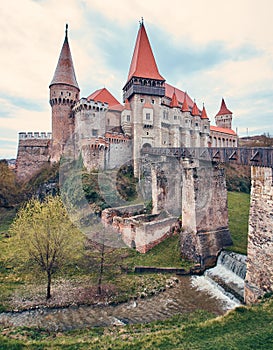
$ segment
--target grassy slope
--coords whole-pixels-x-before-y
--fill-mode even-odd
[[[146,266],[169,267],[182,267],[186,269],[193,265],[192,263],[182,260],[181,259],[179,245],[179,235],[174,236],[170,237],[165,240],[161,243],[145,254],[138,253],[137,251],[131,251],[130,257],[126,261],[129,265],[134,266]]]
[[[249,194],[237,192],[228,192],[228,203],[229,225],[230,231],[232,236],[233,244],[229,249],[238,253],[245,254],[247,253],[247,245],[248,223],[250,198]]]
[[[235,349],[240,350],[261,349],[268,350],[273,349],[273,301],[272,299],[250,308],[244,307],[240,307],[221,317],[215,318],[203,312],[199,312],[178,316],[163,322],[122,327],[100,328],[73,331],[61,334],[49,334],[41,330],[18,329],[7,332],[5,337],[0,336],[1,349],[67,349],[128,349],[132,350],[147,349],[182,349],[192,350],[196,349],[213,350],[230,350]]]

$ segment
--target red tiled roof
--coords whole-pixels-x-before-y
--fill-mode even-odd
[[[153,54],[147,34],[143,23],[141,23],[138,33],[135,46],[133,55],[129,71],[127,82],[134,76],[137,77],[154,79],[161,80],[165,80],[160,74]]]
[[[67,25],[66,28],[65,39],[64,41],[59,58],[55,72],[52,80],[49,87],[54,84],[65,84],[76,87],[80,90],[77,82],[73,64],[72,57],[68,41],[67,32]]]
[[[174,108],[177,107],[179,107],[177,97],[175,91],[175,89],[172,96],[172,100],[170,106]]]
[[[232,114],[232,113],[226,106],[224,99],[222,98],[221,106],[219,112],[215,115],[217,116],[219,115]]]
[[[199,116],[200,114],[200,112],[195,102],[194,103],[191,113],[193,116]]]
[[[104,103],[108,103],[110,109],[122,111],[124,107],[119,103],[119,102],[106,88],[102,88],[102,89],[97,90],[87,97],[88,102],[90,100],[99,101]]]
[[[210,130],[213,131],[217,132],[224,133],[232,135],[236,135],[235,136],[237,135],[235,131],[231,129],[227,128],[220,127],[214,126],[210,126]]]
[[[209,119],[206,112],[206,111],[204,104],[203,107],[201,115],[201,119]]]
[[[193,102],[191,98],[184,92],[180,90],[165,82],[165,96],[171,99],[172,99],[172,97],[174,92],[174,90],[178,101],[179,102],[182,104],[183,104],[186,95],[186,100],[189,107],[193,107]]]

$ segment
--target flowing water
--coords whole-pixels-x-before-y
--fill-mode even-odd
[[[217,294],[221,292],[226,295],[226,297],[232,301],[236,304],[244,301],[244,281],[246,273],[246,256],[232,252],[222,251],[218,258],[216,267],[213,268],[206,271],[203,276],[194,278],[193,283],[199,290],[206,290],[212,293]]]
[[[230,283],[236,285],[244,282],[240,276],[237,281],[234,273],[227,269],[227,264],[231,266],[237,264],[232,261],[233,257],[227,252],[228,256],[221,253],[216,267],[207,271],[205,276],[196,277],[182,276],[178,278],[179,282],[172,288],[153,297],[120,304],[116,306],[84,306],[55,309],[39,309],[27,311],[10,313],[0,313],[0,324],[7,324],[17,326],[41,327],[49,330],[60,331],[68,330],[93,326],[102,326],[130,324],[151,322],[157,320],[164,320],[176,314],[190,312],[198,309],[202,309],[220,315],[240,304],[238,300],[228,293],[214,281],[221,277],[227,284]],[[243,268],[236,267],[237,269],[243,274]],[[244,258],[242,258],[242,264],[244,264]]]

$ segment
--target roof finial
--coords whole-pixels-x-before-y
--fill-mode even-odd
[[[142,18],[141,16],[141,21],[139,21],[140,27],[143,26],[144,22],[143,16]]]
[[[66,24],[65,35],[66,40],[67,39],[68,31],[68,24]]]

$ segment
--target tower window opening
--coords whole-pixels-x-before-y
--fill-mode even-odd
[[[146,120],[150,120],[151,118],[150,113],[146,113]]]
[[[144,101],[144,99],[142,98],[140,100],[142,104]]]
[[[127,115],[126,118],[126,119],[129,123],[130,119],[130,115]]]
[[[96,129],[92,129],[92,135],[93,137],[97,137],[98,135],[98,130]]]
[[[63,95],[63,92],[61,92],[61,95]]]

